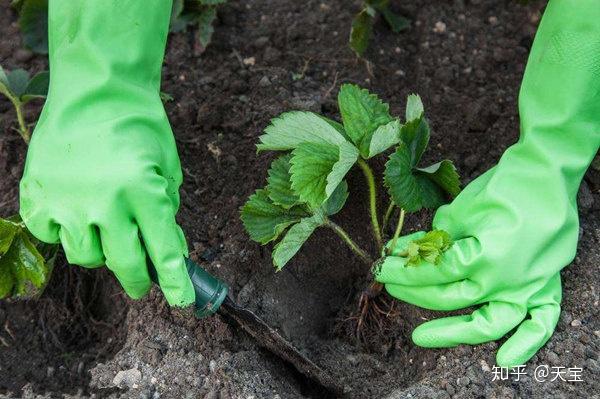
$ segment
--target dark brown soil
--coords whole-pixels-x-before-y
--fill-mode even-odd
[[[213,44],[200,57],[195,53],[192,33],[171,35],[163,72],[163,90],[175,99],[166,106],[176,136],[185,176],[179,220],[188,238],[192,257],[229,283],[239,302],[260,314],[301,350],[350,389],[348,397],[589,397],[598,391],[599,361],[598,269],[600,240],[597,186],[585,184],[581,193],[582,233],[579,256],[564,273],[564,311],[555,336],[530,363],[583,367],[584,383],[491,382],[496,343],[435,351],[414,347],[409,336],[416,325],[439,314],[399,303],[400,316],[388,321],[390,332],[364,347],[334,329],[336,320],[352,301],[367,271],[330,231],[319,231],[281,273],[274,273],[269,250],[249,241],[239,220],[239,208],[254,190],[263,185],[272,154],[255,155],[255,142],[270,119],[289,109],[306,109],[337,117],[336,94],[341,83],[355,82],[379,94],[397,114],[402,114],[407,93],[420,93],[435,132],[426,159],[452,158],[467,182],[492,166],[518,135],[517,92],[542,5],[524,6],[509,0],[402,1],[397,8],[414,21],[408,33],[394,34],[379,22],[367,58],[371,65],[356,59],[346,45],[351,19],[360,2],[330,1],[232,1],[221,9]],[[200,322],[169,310],[157,289],[140,302],[126,299],[109,273],[60,265],[41,301],[22,304],[0,303],[0,325],[7,323],[12,333],[0,328],[0,335],[9,345],[0,347],[0,395],[71,394],[122,397],[290,398],[323,397],[323,391],[218,316]],[[12,128],[15,119],[8,102],[0,98],[0,216],[16,212],[18,204],[17,189],[26,149]],[[45,68],[45,58],[22,53],[15,14],[4,3],[0,8],[0,65],[36,71]],[[374,252],[366,211],[366,195],[359,170],[349,174],[351,193],[346,209],[334,218],[362,245]],[[406,232],[428,227],[432,215],[425,213],[409,217]],[[134,383],[115,386],[114,379],[119,371],[138,376]],[[38,109],[32,107],[29,117],[34,120]]]

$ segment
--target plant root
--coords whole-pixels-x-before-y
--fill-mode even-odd
[[[389,321],[399,316],[399,312],[396,308],[396,301],[386,295],[382,295],[383,285],[379,283],[373,282],[360,293],[357,305],[349,316],[340,319],[337,328],[338,332],[342,332],[346,335],[352,336],[358,344],[369,346],[376,341],[387,340],[387,336],[390,331],[391,324]]]

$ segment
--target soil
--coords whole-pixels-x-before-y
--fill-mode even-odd
[[[341,83],[354,82],[370,89],[390,103],[394,114],[402,114],[406,95],[414,91],[422,96],[434,131],[427,159],[453,158],[466,183],[492,166],[518,135],[517,94],[528,53],[544,5],[537,2],[526,6],[509,0],[402,1],[397,9],[414,21],[410,31],[394,35],[380,20],[365,61],[358,61],[346,45],[351,19],[361,2],[330,1],[231,1],[220,10],[214,38],[207,51],[199,55],[191,31],[170,36],[163,72],[163,90],[175,99],[165,105],[176,135],[185,176],[179,220],[188,238],[192,258],[231,284],[238,301],[266,319],[303,352],[348,388],[348,398],[429,398],[600,397],[600,353],[599,276],[600,202],[597,172],[589,173],[580,191],[581,237],[577,259],[563,273],[563,310],[556,332],[546,346],[528,363],[529,376],[517,381],[491,381],[497,343],[431,351],[414,346],[409,335],[416,325],[441,314],[398,303],[399,315],[387,321],[387,335],[361,346],[334,326],[364,281],[365,269],[329,230],[319,231],[281,273],[274,273],[269,250],[249,240],[239,220],[239,208],[254,190],[263,185],[272,154],[255,155],[255,142],[270,119],[287,110],[302,109],[337,117],[336,95]],[[61,259],[41,300],[23,303],[0,302],[0,397],[247,398],[303,398],[331,396],[218,315],[199,322],[184,312],[170,310],[157,289],[140,301],[127,299],[107,270],[90,270],[69,266]],[[0,215],[6,216],[18,210],[18,185],[27,149],[13,129],[15,117],[8,101],[0,99]],[[47,68],[46,58],[23,51],[15,14],[4,1],[0,7],[0,64],[8,68],[23,67],[32,72]],[[346,209],[334,218],[363,246],[375,251],[370,234],[361,172],[353,169],[349,178],[351,193]],[[531,372],[538,365],[582,367],[583,382],[534,382]],[[431,213],[408,217],[406,232],[429,227]],[[28,120],[36,119],[41,103],[28,108]]]

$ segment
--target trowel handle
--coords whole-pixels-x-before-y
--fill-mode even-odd
[[[185,258],[186,267],[195,291],[195,313],[198,318],[203,318],[214,314],[218,309],[227,296],[228,291],[228,287],[225,283],[213,276],[198,265],[189,258]],[[155,268],[150,261],[148,265],[149,274],[153,282],[159,285],[158,276]]]

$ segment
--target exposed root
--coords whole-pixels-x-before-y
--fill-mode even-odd
[[[379,339],[386,338],[390,329],[390,325],[389,321],[399,316],[399,312],[396,308],[396,301],[382,294],[383,285],[373,282],[366,289],[362,291],[358,299],[358,303],[349,316],[341,319],[337,327],[337,331],[353,337],[360,344],[364,344],[368,346]]]

